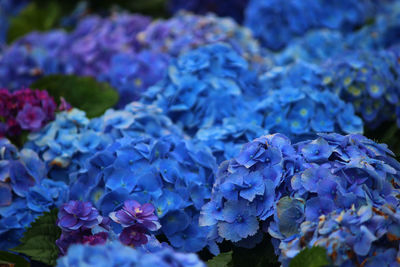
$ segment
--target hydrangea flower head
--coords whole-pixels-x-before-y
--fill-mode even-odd
[[[121,13],[107,18],[102,18],[98,16],[89,16],[80,21],[75,29],[68,37],[68,45],[60,54],[68,72],[80,75],[92,76],[96,77],[102,73],[107,72],[110,67],[112,57],[116,54],[124,51],[130,53],[138,51],[140,46],[136,38],[136,34],[145,29],[150,22],[150,18],[144,16],[125,14]]]
[[[59,73],[66,73],[65,69],[59,54],[68,42],[67,34],[63,31],[56,30],[45,33],[40,33],[34,32],[27,35],[14,42],[9,46],[5,48],[0,59],[0,87],[8,88],[10,90],[17,90],[23,87],[28,87],[36,80],[44,75]]]
[[[215,159],[206,147],[194,144],[185,140],[180,136],[171,135],[158,138],[124,136],[114,140],[113,145],[87,159],[87,167],[79,172],[71,185],[71,198],[90,200],[98,207],[102,214],[110,214],[114,221],[122,224],[126,229],[124,233],[124,243],[134,242],[134,237],[141,233],[142,229],[128,228],[139,224],[152,231],[159,229],[158,216],[161,226],[160,233],[164,233],[173,246],[185,251],[199,251],[208,244],[206,238],[209,231],[207,227],[199,227],[195,215],[209,198],[211,193],[211,186],[214,181]],[[189,231],[190,226],[195,242],[180,238],[185,231]],[[82,186],[86,188],[85,192],[81,191]],[[142,205],[137,203],[152,203]]]
[[[48,122],[54,118],[57,107],[53,98],[45,91],[27,89],[23,89],[12,93],[5,89],[0,89],[0,97],[1,101],[0,108],[0,117],[5,122],[0,122],[4,126],[0,128],[0,136],[7,136],[12,137],[20,134],[22,130],[29,131],[37,131],[43,127]]]
[[[400,222],[390,219],[398,213],[399,175],[400,165],[393,157],[393,153],[384,145],[378,144],[360,135],[321,134],[318,139],[297,143],[295,146],[297,153],[303,156],[305,168],[290,178],[290,186],[286,197],[279,199],[273,221],[269,225],[268,231],[273,238],[279,240],[277,247],[281,252],[280,259],[283,263],[287,262],[306,246],[320,245],[326,248],[334,263],[340,266],[358,261],[365,262],[373,261],[388,249],[397,249],[399,245],[398,233],[395,229]],[[297,220],[293,220],[293,212],[286,213],[282,211],[294,209],[298,206],[298,213]]]
[[[206,1],[192,0],[187,1],[181,0],[173,0],[168,3],[170,11],[174,13],[181,10],[186,10],[198,13],[199,14],[206,14],[210,12],[214,13],[221,17],[231,17],[235,19],[238,23],[242,22],[244,14],[243,13],[248,3],[248,0],[230,0],[222,2],[219,2],[215,0],[204,0]]]
[[[53,181],[46,178],[46,167],[35,152],[27,148],[19,150],[6,139],[0,137],[0,249],[5,250],[11,249],[19,244],[19,240],[22,236],[26,228],[39,216],[55,207],[57,207],[68,200],[69,190],[66,184],[62,182]]]
[[[187,254],[176,252],[168,246],[157,246],[149,251],[143,248],[134,249],[128,246],[125,246],[118,242],[111,242],[103,245],[91,246],[79,244],[71,246],[67,255],[58,259],[57,266],[60,267],[65,267],[73,265],[100,266],[102,267],[122,265],[127,266],[139,266],[137,267],[153,266],[170,267],[177,266],[200,267],[205,267],[204,263],[200,261],[196,254]]]
[[[300,155],[296,154],[293,146],[288,138],[280,134],[274,134],[260,137],[244,145],[238,155],[234,158],[221,164],[219,168],[213,190],[211,201],[204,205],[200,214],[200,224],[217,227],[218,231],[218,236],[230,241],[237,242],[243,239],[255,237],[258,232],[260,232],[259,221],[265,221],[272,216],[274,212],[275,202],[279,199],[287,179],[296,172],[302,169],[304,161]]]
[[[341,31],[325,29],[311,31],[302,36],[292,40],[284,50],[276,55],[275,60],[277,64],[282,65],[290,64],[299,60],[318,64],[330,58],[340,54],[346,51],[346,40]]]
[[[400,98],[400,91],[398,87],[399,73],[400,66],[398,60],[398,56],[393,51],[360,51],[342,55],[342,57],[336,58],[326,63],[327,72],[323,80],[324,84],[346,101],[352,102],[357,113],[361,114],[366,125],[372,128],[379,126],[382,122],[395,119],[396,108]]]
[[[164,80],[149,89],[144,96],[144,101],[153,101],[157,106],[161,107],[168,116],[176,123],[191,134],[196,132],[199,128],[212,126],[221,124],[224,118],[245,114],[248,109],[246,99],[253,97],[259,92],[258,82],[255,73],[248,69],[248,63],[234,50],[229,45],[221,43],[207,45],[183,54],[169,66],[168,75]]]
[[[315,137],[317,133],[322,132],[353,133],[363,133],[363,123],[361,119],[355,115],[355,111],[352,105],[341,100],[338,95],[330,91],[322,85],[322,81],[323,73],[317,65],[309,64],[301,61],[294,64],[283,67],[277,67],[266,73],[260,78],[261,84],[266,88],[272,88],[276,90],[268,90],[264,99],[254,104],[255,110],[263,117],[261,126],[266,129],[271,133],[283,133],[295,141],[303,140],[311,137]]]
[[[334,1],[320,0],[316,1],[312,0],[301,1],[301,2],[293,0],[287,1],[283,4],[277,0],[251,0],[246,10],[245,19],[245,25],[252,29],[256,37],[260,38],[265,46],[273,50],[278,50],[284,48],[294,37],[304,35],[309,29],[320,28],[338,29],[346,31],[354,30],[355,28],[364,24],[368,18],[372,16],[374,12],[374,7],[369,0],[360,1],[356,0],[347,1],[347,0]]]

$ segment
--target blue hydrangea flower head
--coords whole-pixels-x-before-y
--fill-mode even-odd
[[[251,32],[248,28],[240,26],[235,21],[230,18],[222,18],[213,14],[197,15],[187,12],[178,12],[171,18],[167,20],[157,20],[152,23],[142,32],[138,34],[139,41],[143,47],[148,47],[150,50],[162,52],[173,57],[177,57],[181,54],[202,46],[219,42],[224,42],[229,44],[243,57],[249,62],[253,70],[265,71],[273,64],[271,56],[267,51],[261,48],[257,40],[253,37]]]
[[[207,145],[212,151],[217,160],[218,163],[227,160],[236,156],[240,151],[241,146],[257,137],[267,133],[268,132],[260,127],[262,120],[261,116],[257,118],[256,114],[249,114],[249,120],[240,120],[236,118],[227,118],[223,119],[222,125],[205,128],[201,128],[197,133],[194,140],[199,140]]]
[[[335,58],[325,64],[326,72],[323,81],[324,85],[328,87],[346,101],[352,102],[355,108],[356,112],[360,114],[368,127],[373,128],[379,126],[382,122],[396,119],[395,113],[400,97],[400,91],[398,85],[400,67],[396,53],[392,51],[359,51],[345,54],[341,57]]]
[[[243,12],[248,4],[248,0],[230,0],[222,2],[219,2],[215,0],[207,0],[203,1],[195,0],[191,0],[187,1],[183,0],[173,0],[168,3],[169,8],[173,13],[177,12],[181,10],[186,10],[198,13],[199,14],[206,14],[210,12],[214,13],[221,17],[231,17],[235,19],[238,23],[242,23],[243,18],[244,16]]]
[[[307,33],[305,35],[292,40],[285,49],[275,56],[275,60],[277,64],[282,65],[290,64],[299,60],[318,64],[325,61],[327,59],[343,53],[346,49],[346,41],[342,33],[336,30],[323,29],[319,30],[314,30]]]
[[[222,238],[235,242],[254,236],[260,232],[259,221],[267,221],[274,213],[275,203],[283,193],[282,189],[289,179],[289,177],[303,168],[303,160],[301,156],[296,153],[294,148],[290,141],[286,136],[279,134],[263,136],[243,145],[242,149],[236,157],[228,161],[221,163],[216,177],[216,181],[213,187],[211,201],[204,205],[200,213],[200,225],[212,226],[218,229],[217,239]]]
[[[278,0],[251,0],[246,10],[245,17],[245,25],[249,27],[254,32],[255,36],[261,40],[265,46],[273,50],[279,50],[285,47],[294,37],[303,35],[311,29],[322,28],[337,29],[347,31],[353,30],[357,27],[363,25],[374,13],[374,7],[371,1],[367,0],[360,1],[356,0],[346,1],[348,0],[333,1],[323,0],[313,1],[315,0],[297,1],[293,0],[287,1],[283,4]]]
[[[34,81],[42,76],[62,72],[64,72],[64,68],[58,55],[63,48],[67,43],[67,34],[63,31],[56,30],[46,33],[40,33],[34,32],[27,35],[18,40],[3,50],[0,60],[0,87],[8,88],[10,90],[16,90],[25,87],[29,87]]]
[[[161,228],[159,233],[164,233],[173,246],[181,250],[193,252],[198,251],[208,245],[206,237],[209,231],[207,227],[199,228],[196,215],[200,209],[210,198],[216,164],[215,159],[208,148],[184,139],[177,135],[169,135],[157,138],[138,136],[134,137],[127,135],[122,131],[123,137],[115,138],[112,145],[88,158],[85,168],[75,175],[70,188],[71,192],[70,199],[77,199],[90,200],[98,207],[102,214],[108,214],[119,210],[127,199],[141,203],[151,203],[155,209],[155,213],[160,220]],[[194,234],[189,239],[178,237],[187,235],[186,231]],[[82,191],[82,186],[88,190]],[[198,228],[194,230],[188,226]]]
[[[164,77],[170,57],[163,53],[158,53],[148,50],[144,50],[137,53],[117,53],[112,57],[109,70],[103,74],[99,73],[98,76],[100,80],[109,82],[113,87],[118,89],[119,97],[119,102],[117,105],[118,108],[122,108],[131,101],[138,100],[143,92],[150,86],[153,85]]]
[[[248,67],[247,61],[228,45],[221,43],[207,45],[180,55],[169,67],[168,72],[168,76],[162,81],[148,90],[144,96],[144,101],[153,101],[157,106],[161,107],[170,118],[190,134],[195,134],[199,128],[208,127],[222,124],[223,118],[243,115],[247,115],[246,112],[249,108],[247,99],[254,97],[261,92],[258,84],[257,77]]]
[[[264,99],[254,104],[255,109],[263,119],[261,126],[271,133],[283,133],[295,141],[303,140],[308,138],[315,137],[317,133],[321,132],[354,133],[363,133],[363,122],[356,114],[352,105],[341,100],[339,96],[322,86],[322,80],[323,74],[317,65],[310,64],[303,62],[298,62],[294,64],[282,67],[276,67],[270,72],[265,73],[260,79],[260,82],[267,92]],[[273,89],[268,91],[268,88]]]
[[[205,267],[205,264],[194,254],[187,254],[176,252],[168,246],[161,246],[155,247],[149,251],[144,248],[135,249],[125,246],[118,242],[111,242],[104,245],[91,246],[79,244],[71,246],[67,255],[58,259],[57,265],[58,267],[79,266],[83,265],[88,266],[139,266],[137,267],[151,266],[170,267],[177,266],[200,267]]]
[[[27,227],[39,216],[55,207],[57,207],[68,200],[69,190],[66,184],[62,182],[56,182],[46,178],[47,170],[45,164],[33,150],[26,148],[19,150],[6,139],[2,138],[0,141],[0,241],[0,250],[7,250],[18,245],[19,241]]]

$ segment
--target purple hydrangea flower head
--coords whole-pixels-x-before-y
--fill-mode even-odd
[[[75,231],[79,229],[89,229],[95,226],[101,224],[102,218],[97,210],[90,202],[85,202],[72,200],[62,205],[58,214],[58,225],[62,230],[67,231]]]

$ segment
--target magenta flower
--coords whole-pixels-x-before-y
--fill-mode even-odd
[[[106,232],[100,232],[98,233],[93,235],[83,236],[82,238],[82,242],[83,244],[96,245],[105,244],[107,240],[108,236],[108,233]]]
[[[158,221],[158,217],[154,213],[155,209],[152,204],[148,203],[142,205],[138,202],[134,200],[126,200],[122,209],[118,211],[110,213],[110,218],[124,227],[128,227],[134,225],[141,225],[151,231],[156,231],[161,227]]]
[[[46,118],[46,114],[42,109],[42,108],[30,105],[31,104],[26,104],[23,109],[19,111],[17,116],[16,119],[22,129],[27,130],[34,130],[32,131],[38,130],[41,128],[42,124]]]
[[[98,210],[89,202],[75,201],[74,200],[62,205],[58,214],[58,225],[62,230],[67,231],[74,231],[80,229],[89,229],[101,223],[103,219],[99,214]]]

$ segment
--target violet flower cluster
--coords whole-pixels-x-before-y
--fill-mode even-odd
[[[0,137],[6,136],[11,137],[19,135],[22,131],[35,132],[39,131],[43,127],[50,121],[54,119],[57,106],[53,98],[44,90],[40,90],[22,89],[13,93],[8,91],[7,89],[0,89]],[[65,104],[59,107],[59,109],[69,108],[68,103],[62,102]]]
[[[39,216],[53,208],[59,206],[68,199],[68,193],[69,189],[65,183],[51,180],[46,178],[46,169],[45,165],[34,151],[25,148],[20,151],[5,138],[0,138],[0,250],[7,250],[12,248],[19,244],[19,241],[28,226]]]
[[[126,200],[122,209],[109,214],[110,218],[108,216],[103,217],[95,207],[89,202],[72,200],[62,205],[58,214],[57,225],[62,229],[62,233],[60,237],[56,242],[62,255],[67,254],[69,247],[74,244],[78,244],[99,245],[104,244],[109,240],[113,240],[115,235],[110,225],[111,219],[120,224],[124,227],[122,231],[118,235],[119,240],[125,245],[138,247],[147,243],[150,237],[148,235],[149,231],[157,231],[160,227],[157,216],[154,215],[154,206],[148,203],[143,205],[133,200]]]
[[[377,144],[361,135],[352,135],[344,136],[336,134],[324,135],[315,140],[299,143],[295,145],[297,153],[301,154],[308,166],[303,170],[291,177],[288,195],[277,202],[273,221],[269,224],[268,231],[272,237],[278,240],[275,244],[281,252],[280,258],[283,263],[294,257],[304,246],[320,245],[326,248],[333,263],[338,266],[347,266],[365,262],[365,266],[374,266],[378,261],[386,262],[390,265],[396,262],[396,256],[392,253],[398,250],[400,243],[399,222],[399,203],[398,198],[400,186],[400,163],[393,158],[394,154],[384,145]]]

